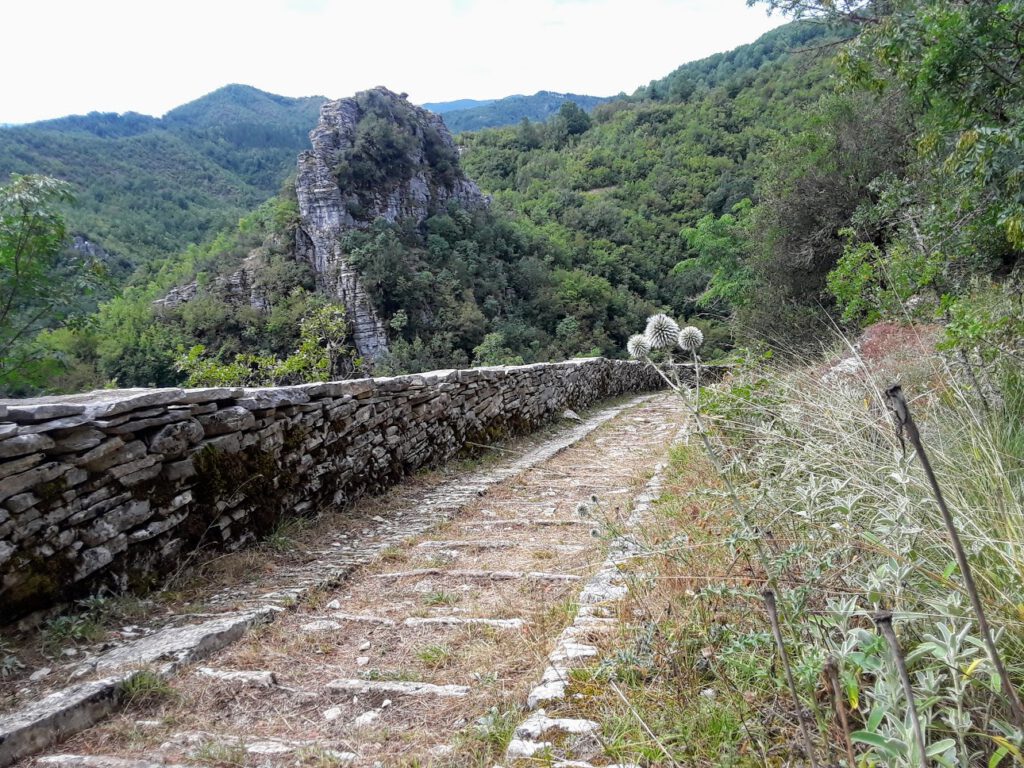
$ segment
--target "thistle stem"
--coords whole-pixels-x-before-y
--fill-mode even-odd
[[[842,696],[842,690],[839,678],[837,662],[832,656],[826,660],[824,667],[824,673],[832,693],[834,708],[844,736],[848,768],[855,768],[856,764],[852,742],[850,729],[845,706]]]
[[[983,641],[1009,701],[1014,724],[1019,729],[1024,728],[1024,708],[996,647],[974,579],[972,571],[949,508],[946,503],[918,430],[900,386],[896,385],[886,391],[888,403],[898,425],[914,446],[940,511],[952,545],[957,563],[972,605]]]
[[[888,612],[879,612],[872,617],[878,629],[885,639],[889,647],[900,676],[912,722],[914,736],[918,751],[921,768],[928,768],[928,763],[924,738],[917,712],[911,683],[904,659],[892,625],[892,614]]]
[[[810,733],[799,698],[794,678],[792,673],[784,643],[779,622],[775,594],[771,589],[766,589],[762,594],[768,613],[774,637],[797,713],[806,752],[812,768],[817,768],[813,744]]]
[[[741,518],[748,529],[755,532],[753,540],[759,556],[767,574],[769,584],[775,587],[777,580],[769,566],[770,560],[761,536],[752,522],[750,514],[745,504],[741,499],[737,490],[707,435],[699,409],[690,404],[681,391],[681,387],[673,383],[659,367],[648,359],[648,363],[662,378],[684,401],[694,419],[698,436],[713,467],[726,486],[727,491],[732,499]]]

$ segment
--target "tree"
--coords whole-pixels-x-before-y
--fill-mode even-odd
[[[750,290],[751,275],[745,259],[748,250],[750,200],[746,199],[733,207],[732,212],[716,218],[714,214],[707,214],[693,227],[685,227],[680,234],[695,256],[679,262],[672,271],[673,275],[696,283],[703,289],[695,301],[701,309],[717,309],[723,313],[740,304],[747,298]]]
[[[874,181],[884,174],[902,173],[912,124],[897,90],[882,97],[861,93],[825,98],[808,117],[806,129],[778,143],[759,183],[760,200],[751,225],[754,240],[747,263],[751,277],[742,306],[737,306],[737,319],[741,334],[778,341],[785,339],[790,349],[798,349],[806,343],[817,344],[822,311],[833,309],[825,280],[842,255],[846,241],[842,233],[860,206],[872,202]],[[865,239],[878,238],[880,233],[864,230]]]
[[[587,131],[591,126],[591,119],[589,115],[573,101],[565,101],[561,106],[558,113],[559,120],[564,123],[566,133],[571,136],[581,134]]]
[[[839,58],[847,82],[876,92],[895,87],[903,90],[920,113],[923,132],[918,144],[924,155],[932,155],[935,172],[949,175],[962,186],[970,219],[990,219],[1001,228],[1009,245],[1024,251],[1024,131],[1024,4],[1021,0],[883,0],[748,0],[748,4],[762,3],[798,17],[814,17],[837,23],[853,23],[859,34]]]
[[[473,366],[516,365],[522,365],[524,361],[522,356],[514,354],[512,350],[507,347],[504,334],[500,332],[493,332],[485,335],[482,343],[473,350],[474,355]]]
[[[188,386],[274,386],[340,379],[351,374],[359,361],[353,361],[353,352],[345,343],[349,330],[345,317],[345,308],[339,305],[324,304],[312,310],[301,322],[299,345],[293,354],[283,359],[268,355],[245,353],[235,355],[234,359],[226,363],[207,355],[204,345],[195,345],[178,358],[176,365],[179,371],[186,374]]]
[[[45,176],[12,174],[10,184],[0,188],[0,387],[8,389],[16,383],[18,373],[42,353],[32,341],[39,331],[69,324],[84,313],[85,305],[82,298],[93,292],[102,281],[102,266],[92,259],[67,249],[67,230],[57,205],[71,200],[68,184]]]

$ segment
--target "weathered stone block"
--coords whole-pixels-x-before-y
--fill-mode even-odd
[[[60,462],[49,462],[22,473],[3,478],[0,482],[0,501],[5,500],[9,497],[35,487],[49,484],[65,473],[71,466]]]
[[[51,454],[80,453],[91,449],[99,445],[105,437],[104,433],[92,427],[75,428],[59,437],[53,437],[54,445],[46,451]]]
[[[148,407],[176,402],[183,402],[184,390],[177,388],[152,389],[148,388],[134,388],[136,389],[98,390],[85,395],[73,396],[77,398],[87,399],[88,414],[94,419],[109,418],[116,415]]]
[[[60,398],[43,397],[23,400],[12,400],[0,401],[0,407],[6,407],[5,418],[9,421],[20,423],[30,423],[51,420],[85,413],[85,405],[68,402],[62,402]]]
[[[168,411],[151,417],[137,419],[133,418],[106,430],[109,434],[122,435],[138,433],[151,428],[173,423],[188,418],[189,414],[178,411]]]
[[[272,408],[277,408],[309,402],[311,396],[301,387],[296,386],[292,387],[280,387],[250,388],[245,390],[243,396],[239,397],[236,402],[240,406],[253,410]]]
[[[222,435],[205,440],[201,445],[202,448],[209,448],[222,453],[238,453],[241,449],[241,434],[237,433]]]
[[[100,471],[117,462],[116,457],[126,444],[120,437],[111,437],[94,448],[89,450],[73,461],[75,465],[94,471]]]
[[[234,399],[243,395],[244,389],[240,387],[220,387],[216,388],[205,388],[185,389],[182,396],[178,402],[189,404],[198,404],[216,401]]]
[[[4,506],[13,514],[18,514],[40,502],[40,498],[30,492],[19,494],[11,497],[4,502]],[[4,522],[5,514],[0,514],[0,522]]]
[[[163,477],[170,482],[175,482],[187,479],[194,476],[197,473],[192,459],[188,458],[183,460],[170,463],[165,465],[163,469]]]
[[[55,446],[54,441],[46,435],[40,434],[20,434],[0,441],[0,459],[6,459],[30,453],[42,452]]]
[[[213,437],[234,432],[238,432],[254,428],[256,419],[251,411],[239,406],[233,406],[221,409],[213,413],[201,415],[196,417],[198,421],[202,426],[207,437]]]
[[[44,457],[43,454],[36,453],[5,461],[0,464],[0,478],[5,477],[23,472],[41,463]]]
[[[200,422],[193,418],[164,426],[148,440],[150,451],[161,454],[171,459],[183,456],[190,446],[198,444],[204,437],[205,431]]]

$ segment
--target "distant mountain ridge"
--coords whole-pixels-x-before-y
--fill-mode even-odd
[[[180,252],[187,244],[201,242],[277,192],[283,180],[294,171],[296,154],[308,145],[308,133],[316,124],[324,97],[288,98],[235,83],[174,109],[161,118],[134,113],[90,113],[0,129],[0,184],[12,173],[42,173],[70,181],[77,200],[67,213],[70,229],[139,264]]]
[[[540,91],[532,95],[515,95],[496,100],[476,102],[465,100],[422,105],[423,107],[441,115],[450,131],[454,133],[513,125],[525,118],[533,122],[544,122],[558,111],[563,103],[569,100],[588,112],[598,105],[614,98],[545,91]],[[473,106],[463,107],[463,103],[471,103]]]
[[[499,99],[486,99],[482,100],[472,99],[459,99],[453,101],[428,103],[420,104],[423,108],[435,113],[442,115],[449,112],[459,110],[463,110],[487,106],[493,103]]]

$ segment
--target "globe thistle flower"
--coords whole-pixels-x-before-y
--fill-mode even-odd
[[[652,348],[661,348],[670,347],[677,344],[680,330],[678,324],[667,315],[658,313],[648,319],[644,335]]]
[[[627,346],[627,350],[630,356],[634,359],[641,360],[646,358],[649,354],[651,350],[651,346],[644,335],[640,334],[635,334],[628,339]]]
[[[589,517],[590,513],[590,509],[588,505],[584,502],[580,502],[576,507],[576,511],[577,515],[583,518]]]
[[[681,349],[687,352],[694,352],[702,346],[704,340],[703,333],[697,328],[693,326],[686,326],[679,333],[679,338],[678,342]]]

